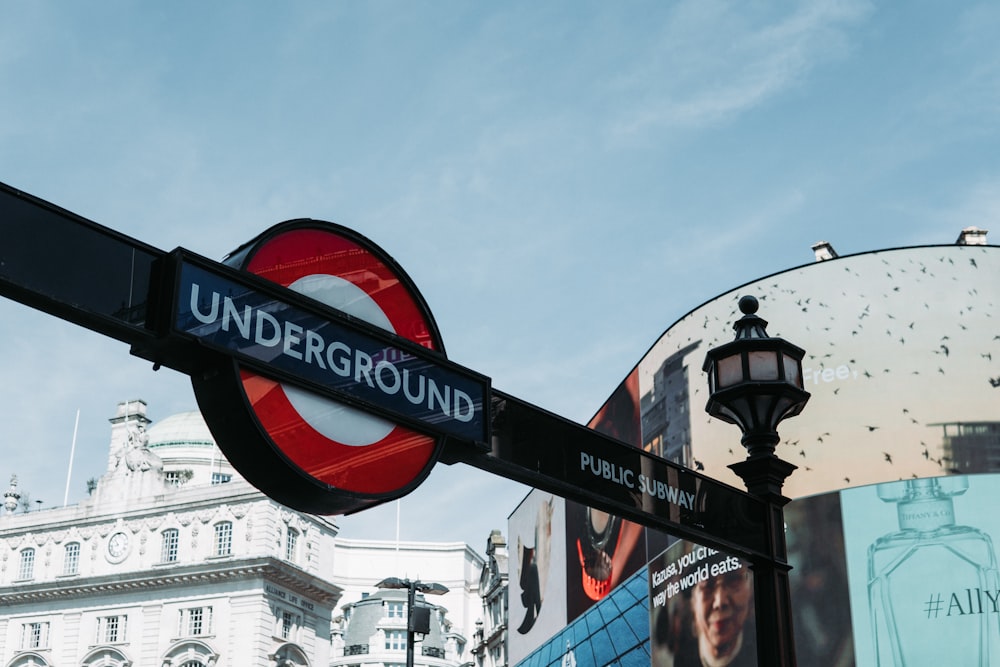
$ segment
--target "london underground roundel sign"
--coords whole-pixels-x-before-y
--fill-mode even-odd
[[[430,472],[442,444],[436,438],[349,404],[259,374],[232,359],[215,372],[191,376],[196,396],[208,423],[230,461],[249,481],[273,498],[295,508],[318,513],[353,512],[411,492]],[[266,279],[427,348],[444,353],[441,338],[429,310],[413,283],[389,256],[365,237],[332,223],[309,220],[297,220],[279,224],[231,254],[224,263]],[[378,355],[364,355],[364,359],[352,359],[372,385],[372,377],[385,390],[425,392],[428,388],[403,374],[409,385],[399,388],[402,380],[391,359],[377,359]],[[352,358],[344,344],[335,342],[324,349],[297,330],[298,351],[284,350],[333,371],[348,371]]]

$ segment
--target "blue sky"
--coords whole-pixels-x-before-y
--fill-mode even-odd
[[[811,243],[828,239],[841,254],[928,243],[950,243],[969,224],[989,229],[1000,216],[1000,7],[993,3],[707,2],[305,2],[283,3],[3,2],[0,29],[0,180],[164,250],[182,246],[215,259],[275,223],[297,217],[328,219],[358,230],[388,251],[413,278],[434,312],[450,358],[491,377],[495,387],[577,421],[586,421],[666,327],[705,300],[757,277],[812,261]],[[186,378],[129,356],[127,347],[7,301],[0,303],[0,366],[3,370],[0,487],[12,472],[42,505],[62,504],[76,410],[81,416],[69,501],[83,497],[86,479],[105,470],[109,418],[120,400],[143,397],[154,420],[196,406]],[[403,539],[465,540],[480,550],[491,528],[501,528],[526,489],[471,469],[442,467],[400,506]],[[344,536],[392,538],[396,532],[394,506],[343,519]]]

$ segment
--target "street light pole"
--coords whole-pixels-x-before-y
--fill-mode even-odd
[[[710,415],[739,426],[743,433],[742,442],[748,453],[747,459],[729,466],[744,482],[750,494],[765,501],[768,559],[757,558],[753,561],[758,659],[761,666],[796,667],[786,545],[784,531],[783,507],[789,500],[781,494],[784,481],[797,467],[777,457],[774,452],[779,440],[777,425],[782,420],[799,414],[811,395],[803,389],[802,360],[805,351],[782,339],[769,337],[765,330],[767,322],[756,315],[759,303],[753,296],[744,296],[738,303],[744,316],[734,324],[735,340],[708,351],[703,370],[708,373],[710,397],[705,409]]]
[[[406,667],[414,667],[415,655],[414,657],[415,639],[414,635],[418,632],[425,634],[429,631],[429,616],[422,620],[421,624],[418,628],[419,619],[415,611],[416,591],[426,594],[443,595],[450,591],[447,587],[439,583],[389,577],[377,583],[376,587],[382,589],[407,589],[407,607],[406,654]]]
[[[415,606],[416,582],[407,580],[407,618],[406,651],[406,667],[414,667],[415,655],[414,657],[415,643],[413,620],[413,610]]]

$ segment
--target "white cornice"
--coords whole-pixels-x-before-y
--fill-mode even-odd
[[[197,586],[237,580],[256,579],[278,584],[302,596],[333,607],[340,598],[343,589],[331,583],[302,571],[286,562],[269,557],[214,563],[210,563],[81,578],[63,581],[0,587],[0,608],[19,604],[141,591],[145,592],[163,588]]]

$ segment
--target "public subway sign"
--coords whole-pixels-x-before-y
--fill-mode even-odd
[[[514,477],[521,482],[660,530],[733,553],[749,557],[767,552],[766,505],[759,499],[637,447],[628,445],[598,431],[585,428],[494,389],[492,393],[492,456],[464,461],[502,475]]]

